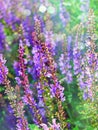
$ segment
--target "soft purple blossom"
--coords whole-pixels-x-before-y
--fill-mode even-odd
[[[54,36],[52,31],[48,32],[50,31],[45,31],[46,33],[45,32],[46,43],[48,47],[50,52],[54,55],[55,55],[55,49],[56,45],[54,40],[53,37]]]
[[[71,42],[71,38],[69,35],[68,40],[68,42],[66,47],[66,51],[65,49],[66,53],[65,51],[63,55],[62,53],[61,56],[59,59],[59,64],[62,75],[63,73],[65,77],[65,80],[68,84],[72,82],[73,81],[72,72],[72,67],[71,63],[72,59],[72,53]]]
[[[60,15],[59,15],[64,27],[66,26],[70,19],[69,13],[67,11],[63,4],[63,0],[60,0]]]
[[[6,60],[4,59],[2,54],[0,54],[0,83],[1,85],[4,81],[5,79],[5,75],[6,77],[8,73],[8,70],[6,66],[5,67]]]
[[[5,39],[4,28],[3,24],[0,23],[0,52],[4,50],[5,43]]]
[[[81,72],[81,62],[82,56],[81,51],[78,45],[79,44],[75,44],[73,48],[73,59],[74,69],[73,67],[74,71],[74,74],[77,75]]]
[[[16,124],[17,130],[30,130],[28,127],[28,125],[25,119],[24,121],[22,118],[19,118],[17,121],[17,126]]]
[[[24,91],[24,95],[22,99],[23,99],[23,100],[26,105],[30,105],[29,106],[32,110],[32,111],[34,114],[34,120],[36,120],[37,124],[40,125],[40,123],[44,122],[42,120],[42,118],[38,109],[36,101],[33,96],[33,93],[31,89],[30,90],[30,85],[27,73],[26,72],[26,66],[24,57],[25,55],[25,49],[22,41],[20,41],[18,52],[19,52],[19,58],[18,56],[19,60],[18,63],[19,68],[18,73],[19,79],[17,76],[16,79],[17,81],[18,79],[20,84],[21,82],[20,86],[23,87]]]
[[[55,83],[57,84],[51,84],[50,88],[51,87],[50,89],[52,98],[53,97],[56,97],[57,92],[59,96],[61,101],[64,102],[65,100],[64,91],[63,93],[64,89],[59,83]]]
[[[43,128],[43,130],[51,130],[49,129],[56,130],[61,130],[60,124],[58,123],[56,123],[56,119],[53,119],[52,121],[52,125],[50,122],[48,127],[46,124],[41,124],[41,125]]]

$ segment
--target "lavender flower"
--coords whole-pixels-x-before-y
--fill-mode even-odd
[[[0,63],[1,75],[3,78],[0,83],[4,84],[6,89],[5,92],[7,95],[10,102],[10,104],[13,109],[14,114],[17,119],[17,122],[19,117],[20,118],[22,122],[19,124],[22,125],[22,128],[17,127],[17,130],[29,130],[27,121],[24,116],[24,112],[23,107],[24,109],[24,103],[23,105],[22,101],[19,100],[20,96],[19,98],[20,95],[17,95],[18,88],[17,90],[18,86],[15,87],[15,90],[10,84],[10,82],[7,78],[8,70],[5,66],[5,62],[6,62],[3,58],[2,54],[0,54]],[[17,126],[19,122],[17,123],[16,127]],[[17,98],[18,96],[18,100]]]
[[[95,41],[95,40],[93,36],[94,34],[94,23],[93,19],[94,15],[92,10],[90,10],[88,20],[89,25],[88,23],[87,28],[87,35],[85,40],[87,47],[86,45],[86,49],[83,55],[79,65],[81,69],[80,74],[78,76],[78,81],[80,88],[81,90],[82,88],[83,96],[83,97],[85,100],[89,98],[89,100],[90,98],[93,102],[95,98],[96,93],[95,95],[96,92],[94,91],[96,87],[95,74],[97,70],[96,69],[98,58],[97,53],[95,51],[95,46],[96,48]]]
[[[30,107],[34,113],[34,117],[38,125],[39,125],[43,122],[42,119],[42,118],[39,111],[35,100],[33,96],[32,92],[30,88],[30,84],[28,79],[28,75],[26,73],[26,69],[24,57],[24,50],[25,52],[24,47],[21,40],[21,43],[19,45],[19,51],[18,49],[19,55],[19,62],[18,63],[19,67],[19,71],[18,69],[19,76],[21,83],[21,85],[24,89],[24,93],[23,100],[26,104],[30,106]]]
[[[0,50],[2,51],[4,49],[5,37],[4,31],[4,27],[0,22]]]
[[[5,118],[4,121],[5,119],[4,124],[5,122],[4,126],[4,128],[6,123],[8,125],[6,126],[8,130],[14,130],[15,129],[16,121],[16,117],[14,116],[14,112],[11,106],[11,105],[8,104],[6,110]],[[10,124],[10,122],[11,122],[11,123]]]
[[[49,52],[50,50],[52,54],[55,55],[55,49],[56,45],[54,40],[53,39],[53,32],[51,31],[49,32],[48,30],[45,34],[46,39],[46,43],[49,49]]]
[[[59,63],[60,69],[63,75],[64,74],[65,75],[65,79],[67,83],[71,83],[72,81],[72,74],[71,70],[72,66],[70,64],[70,59],[66,53],[66,58],[63,53],[62,55],[61,53],[61,57],[59,59]],[[65,61],[65,62],[64,63],[64,61]]]
[[[65,101],[64,92],[63,94],[64,88],[63,89],[61,85],[57,83],[58,84],[53,85],[55,84],[51,84],[51,88],[50,88],[52,96],[52,97],[56,97],[57,90],[58,91],[61,91],[57,93],[61,94],[60,95],[61,101],[64,102]],[[55,87],[59,86],[58,87],[58,88]],[[59,89],[60,90],[58,90],[58,89]]]
[[[90,0],[80,0],[81,4],[81,5],[80,9],[82,13],[81,18],[81,22],[85,22],[85,21],[87,17],[88,11],[89,13]]]
[[[62,74],[64,74],[65,78],[64,77],[65,80],[68,84],[72,82],[73,81],[72,72],[72,67],[71,63],[72,59],[72,55],[71,42],[71,38],[69,35],[68,40],[68,42],[66,48],[66,49],[65,51],[63,47],[64,53],[65,54],[61,54],[61,57],[59,59],[59,63],[60,69]]]
[[[41,124],[41,125],[43,128],[43,130],[60,130],[61,128],[59,122],[57,125],[56,120],[57,119],[53,119],[52,122],[52,124],[49,123],[49,127],[45,124]]]
[[[36,71],[38,75],[38,82],[40,82],[42,86],[40,90],[41,91],[43,91],[43,95],[42,93],[43,99],[43,103],[47,103],[47,99],[46,101],[45,98],[46,95],[47,96],[49,97],[52,93],[53,94],[52,96],[54,97],[57,103],[58,109],[59,110],[58,115],[59,120],[63,126],[63,127],[67,127],[65,126],[67,125],[62,123],[64,122],[66,118],[65,117],[64,111],[62,105],[62,101],[64,101],[65,100],[63,92],[64,89],[63,88],[60,84],[56,75],[56,68],[54,60],[52,56],[53,56],[50,50],[52,49],[52,47],[50,48],[51,47],[48,48],[47,44],[43,40],[42,38],[43,34],[41,28],[41,24],[39,19],[37,17],[35,20],[35,27],[34,29],[36,30],[32,33],[34,48],[35,48],[33,52],[35,60],[34,58],[34,66]],[[46,87],[45,83],[49,83],[46,89],[45,85]],[[48,94],[46,93],[46,94],[44,97],[45,92],[46,92],[47,92],[47,88],[48,90]],[[49,91],[48,86],[50,86],[50,90]],[[52,80],[53,84],[52,86],[51,82]]]
[[[69,14],[66,10],[66,9],[63,4],[63,0],[60,0],[60,18],[63,24],[63,26],[66,26],[69,20],[70,19]]]
[[[3,55],[1,53],[0,56],[0,85],[2,82],[3,84],[6,76],[7,76],[8,72],[8,70],[6,66],[5,65],[6,61],[7,60],[3,59]]]
[[[82,57],[81,52],[78,46],[78,44],[76,44],[73,49],[73,58],[74,70],[74,74],[77,75],[81,72],[81,62],[80,62]]]

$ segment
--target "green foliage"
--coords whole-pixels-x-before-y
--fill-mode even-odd
[[[0,93],[4,91],[4,87],[0,85]]]
[[[43,130],[39,128],[37,128],[39,127],[34,124],[29,124],[29,126],[30,130]]]

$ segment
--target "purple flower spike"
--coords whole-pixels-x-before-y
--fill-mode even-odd
[[[3,59],[3,55],[1,53],[0,55],[0,84],[4,82],[4,79],[7,74],[8,74],[8,70],[6,66],[5,65],[6,61],[7,60]]]

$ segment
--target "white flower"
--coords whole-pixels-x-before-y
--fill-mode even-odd
[[[41,6],[40,4],[39,10],[41,13],[45,13],[46,11],[46,7],[42,4]]]

